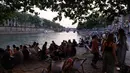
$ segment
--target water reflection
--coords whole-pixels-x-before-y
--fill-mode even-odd
[[[71,40],[76,39],[77,42],[79,42],[79,38],[82,36],[78,35],[75,31],[75,33],[71,32],[67,33],[67,32],[54,33],[53,31],[53,33],[49,32],[51,33],[46,33],[32,34],[15,34],[1,35],[0,38],[0,42],[1,46],[0,47],[5,48],[7,44],[8,45],[10,45],[17,44],[15,45],[28,44],[32,44],[34,41],[39,42],[41,48],[45,41],[49,42],[48,43],[48,47],[52,40],[55,41],[59,46],[63,40],[67,40],[70,39]]]

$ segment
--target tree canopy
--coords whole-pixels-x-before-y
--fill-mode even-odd
[[[84,22],[79,24],[77,28],[77,29],[81,30],[79,29],[87,29],[85,28],[90,29],[100,27],[105,27],[112,22],[109,22],[105,19],[102,17],[99,18],[94,18],[88,19],[88,20]]]
[[[58,12],[58,16],[54,18],[54,21],[58,19],[59,20],[63,19],[62,18],[62,15],[66,16],[64,17],[68,17],[73,20],[74,20],[74,23],[79,22],[83,22],[83,21],[88,19],[92,17],[93,17],[97,18],[101,16],[107,18],[107,20],[112,21],[115,15],[116,16],[117,16],[121,14],[125,15],[126,14],[130,13],[130,0],[1,0],[0,2],[0,6],[1,12],[0,10],[1,16],[1,17],[8,16],[8,14],[13,13],[11,12],[16,11],[22,9],[22,11],[27,11],[34,12],[33,7],[35,6],[41,9],[42,10],[51,9],[51,11]]]
[[[107,18],[107,20],[112,21],[114,17],[115,16],[119,16],[117,15],[123,14],[125,15],[129,13],[130,11],[130,1],[128,0],[46,0],[49,2],[45,3],[47,2],[40,2],[41,5],[38,6],[39,8],[44,9],[45,7],[49,8],[53,11],[57,11],[58,12],[58,16],[55,18],[53,19],[55,20],[59,19],[60,20],[62,19],[62,15],[66,16],[64,17],[68,17],[73,20],[74,20],[74,23],[78,22],[76,21],[80,22],[84,22],[83,21],[88,19],[92,17],[93,17],[97,18],[101,16],[105,18]],[[47,6],[43,6],[46,4],[47,4]]]
[[[63,30],[64,28],[64,27],[57,23],[55,23],[49,20],[42,18],[38,17],[38,16],[25,13],[15,12],[13,16],[9,18],[11,19],[8,20],[12,20],[13,23],[10,23],[13,25],[8,24],[2,25],[5,26],[14,26],[12,27],[16,26],[17,28],[17,26],[24,27],[31,27],[40,28],[51,29],[55,31]]]
[[[5,20],[3,19],[7,19],[11,17],[12,17],[13,14],[17,11],[22,10],[20,11],[24,12],[28,11],[32,13],[34,12],[36,14],[38,13],[33,11],[35,10],[33,9],[35,4],[36,6],[38,1],[39,0],[35,1],[37,0],[0,0],[0,21]]]

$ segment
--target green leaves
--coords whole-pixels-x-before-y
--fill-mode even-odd
[[[72,23],[79,22],[80,22],[84,20],[88,20],[90,18],[88,17],[95,16],[93,17],[98,18],[100,16],[104,16],[108,18],[109,20],[112,19],[113,19],[113,17],[121,14],[125,14],[123,15],[130,13],[130,0],[1,0],[4,1],[0,3],[1,7],[0,6],[1,10],[1,12],[0,10],[1,15],[0,19],[2,17],[8,16],[7,17],[11,15],[9,14],[18,10],[23,10],[23,12],[27,12],[28,11],[32,13],[35,13],[35,9],[34,11],[33,8],[34,6],[40,8],[42,10],[51,9],[51,11],[61,13],[57,16],[58,17],[53,19],[55,20],[62,20],[62,16],[68,17],[73,20],[75,21]],[[63,12],[63,16],[62,14]],[[3,8],[4,7],[6,8]]]
[[[126,5],[130,6],[130,5],[127,0],[127,3],[126,0],[125,1],[123,0],[63,0],[65,1],[61,0],[57,0],[57,1],[55,0],[53,3],[53,4],[48,5],[52,11],[55,11],[64,13],[65,18],[66,17],[68,17],[73,20],[74,20],[73,24],[74,23],[77,21],[87,20],[89,16],[90,18],[91,16],[91,15],[96,18],[100,17],[98,16],[102,16],[106,15],[105,16],[109,18],[107,19],[113,19],[113,17],[118,15],[121,14],[125,14],[127,13],[127,9],[129,8],[124,9],[124,6],[120,6],[123,5],[127,6]],[[57,19],[61,18],[63,16],[59,15],[58,15]],[[56,20],[56,19],[57,18],[53,19]],[[116,11],[115,9],[116,7]],[[58,3],[59,2],[61,3]],[[118,11],[120,12],[117,12]]]
[[[80,29],[84,29],[83,28],[87,29],[91,29],[97,27],[104,27],[108,24],[110,24],[106,21],[107,20],[103,18],[105,17],[100,17],[98,18],[91,18],[87,20],[87,21],[83,23],[79,23],[78,27],[76,28]]]

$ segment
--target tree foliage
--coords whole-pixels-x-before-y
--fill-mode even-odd
[[[52,22],[52,21],[42,18],[38,17],[38,16],[25,13],[15,12],[15,14],[9,19],[15,19],[12,21],[17,22],[17,26],[30,27],[44,28],[49,29],[56,30],[61,28],[62,30],[63,26],[60,25],[60,24]]]
[[[109,24],[106,20],[105,22],[106,19],[102,18],[90,18],[92,19],[88,19],[88,20],[84,22],[79,24],[77,28],[77,29],[81,30],[79,29],[90,29],[100,27],[104,27]]]
[[[36,27],[41,25],[41,18],[37,17],[39,16],[33,15],[35,16],[25,13],[15,12],[13,16],[8,19],[15,19],[15,21],[19,24],[17,25],[24,26],[31,26],[35,25]]]
[[[62,19],[62,15],[66,16],[64,17],[68,17],[73,20],[74,20],[74,24],[75,23],[78,21],[80,24],[83,21],[88,19],[92,17],[92,16],[96,16],[94,17],[97,18],[101,16],[107,18],[107,20],[112,21],[114,17],[114,16],[118,16],[118,15],[122,14],[126,15],[124,14],[130,13],[130,1],[128,0],[48,0],[48,2],[47,3],[43,2],[39,3],[42,4],[38,6],[42,9],[44,9],[46,7],[51,9],[53,11],[58,11],[58,16],[53,19],[55,20],[59,19],[60,20]],[[43,5],[47,4],[49,5],[45,6]]]
[[[73,20],[74,20],[74,23],[78,22],[80,23],[90,18],[94,15],[96,19],[97,18],[101,16],[105,17],[108,19],[106,20],[112,21],[115,15],[116,16],[117,16],[121,14],[125,14],[123,15],[130,13],[130,0],[1,0],[0,3],[0,7],[1,11],[0,11],[2,19],[1,17],[0,20],[5,18],[9,16],[15,11],[22,9],[23,12],[28,11],[33,13],[34,12],[33,7],[35,6],[41,9],[42,10],[51,9],[51,11],[58,12],[58,16],[54,18],[54,21],[58,19],[59,20],[63,19],[62,18],[62,15],[66,16],[64,17],[68,17]]]
[[[55,23],[49,20],[45,19],[43,19],[43,23],[44,21],[43,26],[44,28],[53,29],[55,31],[60,31],[64,30],[64,27],[59,24],[60,23]]]

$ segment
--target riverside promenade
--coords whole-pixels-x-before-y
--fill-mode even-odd
[[[13,69],[13,73],[41,73],[43,69],[48,67],[49,66],[49,62],[47,61],[42,61],[34,60],[30,60],[26,62],[21,65],[17,66]],[[93,55],[91,53],[87,52],[86,53],[86,49],[82,47],[77,47],[77,55],[76,56],[80,58],[87,58],[87,59],[84,64],[84,67],[85,73],[101,73],[102,71],[102,60],[99,60],[97,64],[97,65],[99,69],[93,69],[91,65],[89,64],[91,64],[91,60]],[[127,52],[126,61],[127,65],[130,65],[130,51]],[[130,45],[130,39],[129,37],[128,42]],[[118,70],[117,72],[115,68],[115,73],[119,73]]]
[[[37,28],[31,27],[33,28],[29,27],[0,27],[0,34],[24,34],[37,33],[43,33],[47,31],[49,32],[53,32],[53,30],[42,28]]]
[[[48,67],[49,66],[49,62],[47,61],[39,61],[36,59],[30,59],[30,60],[23,63],[24,64],[19,65],[14,68],[13,69],[13,73],[41,73],[43,69]],[[87,50],[83,47],[78,47],[76,48],[77,52],[77,55],[76,56],[80,58],[87,58],[87,59],[84,64],[84,67],[85,73],[101,73],[102,69],[102,60],[98,61],[97,65],[99,69],[93,69],[91,65],[91,60],[93,56],[91,53],[85,51]],[[129,47],[129,51],[127,51],[126,60],[127,65],[130,65],[130,37],[129,35],[127,40]],[[119,72],[115,70],[115,73],[117,73]]]

